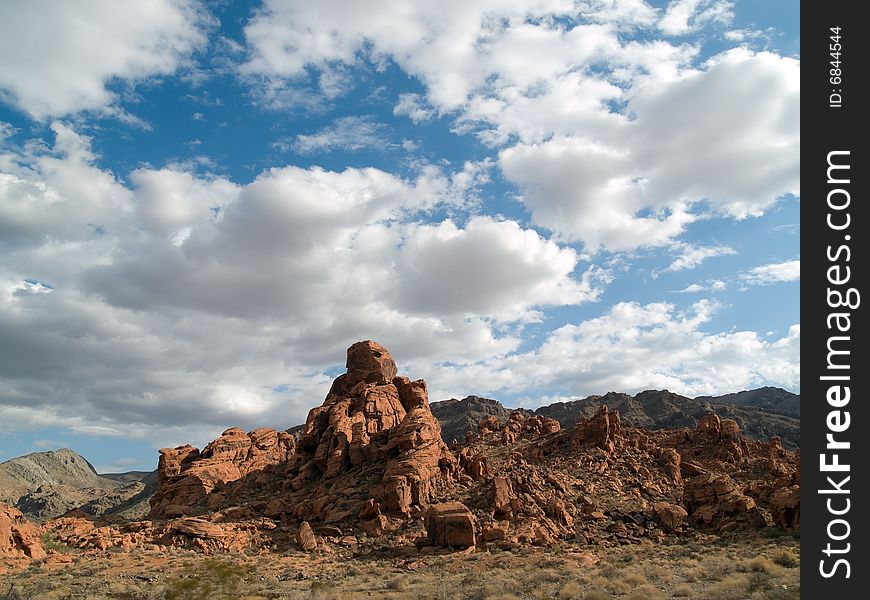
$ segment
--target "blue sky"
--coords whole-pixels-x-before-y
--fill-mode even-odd
[[[449,1],[431,7],[402,2],[202,2],[161,0],[128,4],[103,0],[46,6],[21,0],[6,6],[0,35],[0,459],[69,445],[104,470],[153,469],[157,447],[189,442],[201,445],[229,426],[285,428],[303,422],[308,410],[321,402],[352,341],[372,338],[391,349],[402,373],[428,380],[431,400],[478,394],[529,407],[596,393],[664,388],[694,397],[774,384],[799,393],[800,313],[799,294],[799,3],[719,0]]]

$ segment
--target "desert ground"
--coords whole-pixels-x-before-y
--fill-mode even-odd
[[[185,600],[232,598],[248,600],[402,598],[442,600],[466,599],[485,600],[547,599],[570,600],[653,600],[671,598],[722,600],[784,600],[800,598],[799,539],[771,527],[752,536],[733,537],[693,534],[663,543],[646,542],[601,550],[596,547],[566,544],[561,547],[451,551],[440,549],[394,548],[372,539],[353,549],[337,547],[313,553],[293,549],[282,553],[206,555],[187,549],[81,552],[46,539],[46,545],[57,553],[47,559],[31,563],[25,570],[6,571],[0,578],[0,598],[5,600],[34,599],[57,600],[78,598],[130,600]]]

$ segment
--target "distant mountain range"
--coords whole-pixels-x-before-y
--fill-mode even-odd
[[[59,516],[73,509],[79,509],[88,514],[97,515],[142,516],[148,511],[148,499],[153,493],[156,482],[156,472],[132,472],[119,474],[99,475],[91,464],[83,457],[72,450],[64,448],[56,451],[36,452],[0,463],[0,502],[16,507],[31,518],[41,520]]]
[[[765,440],[778,435],[786,448],[794,449],[800,446],[800,431],[799,412],[800,396],[778,388],[765,387],[722,396],[690,398],[664,390],[650,390],[631,395],[613,392],[603,395],[595,395],[568,402],[560,402],[533,410],[519,409],[526,413],[539,414],[557,419],[564,429],[581,419],[592,417],[602,404],[619,411],[624,424],[654,429],[695,426],[700,418],[712,411],[723,417],[736,420],[744,434],[752,438]],[[479,420],[491,415],[504,422],[514,409],[505,408],[499,401],[473,396],[461,400],[453,399],[431,403],[432,412],[442,425],[442,438],[448,443],[454,440],[464,441],[467,431],[475,431]]]
[[[473,396],[430,403],[432,412],[441,425],[443,440],[449,444],[454,440],[463,442],[468,431],[476,432],[479,420],[492,415],[504,423],[514,410],[556,418],[565,429],[583,418],[593,417],[602,404],[619,411],[623,424],[654,429],[695,426],[700,418],[711,411],[737,421],[746,436],[764,441],[778,435],[786,448],[798,448],[800,443],[800,396],[778,388],[766,387],[721,396],[690,398],[664,390],[649,390],[633,395],[613,392],[545,406],[536,410],[507,408],[496,400]],[[16,507],[31,518],[41,520],[57,517],[73,509],[108,518],[140,518],[149,511],[148,500],[156,490],[156,470],[99,475],[86,459],[68,448],[55,451],[37,452],[0,463],[0,502]],[[287,430],[299,434],[303,425]]]

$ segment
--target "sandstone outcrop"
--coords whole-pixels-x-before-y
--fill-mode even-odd
[[[695,523],[700,526],[709,526],[717,528],[729,527],[742,524],[753,526],[763,526],[765,522],[753,499],[743,494],[728,474],[702,473],[684,482],[684,490],[686,507]]]
[[[459,502],[449,502],[431,505],[426,512],[425,525],[429,541],[435,546],[463,548],[476,546],[475,521],[473,514],[465,505]]]
[[[388,528],[390,515],[399,517],[426,507],[438,493],[460,478],[459,462],[441,439],[440,425],[430,412],[426,382],[397,376],[396,363],[388,351],[374,341],[353,344],[347,351],[347,372],[335,379],[323,404],[311,410],[296,444],[289,433],[263,429],[246,434],[240,429],[230,429],[200,452],[190,446],[161,450],[158,491],[152,500],[151,518],[168,518],[219,511],[242,518],[253,516],[329,523],[365,521],[361,526],[376,536]]]
[[[493,436],[501,440],[502,444],[507,445],[512,444],[521,439],[532,439],[560,431],[561,426],[557,420],[541,415],[530,414],[519,409],[510,413],[506,422],[502,423],[493,416],[488,416],[478,424],[478,436]]]
[[[426,382],[398,375],[394,358],[378,343],[364,340],[347,349],[347,372],[335,379],[323,403],[311,410],[297,437],[265,428],[248,433],[232,427],[201,452],[189,445],[160,451],[159,490],[152,500],[152,521],[124,530],[69,521],[69,543],[84,548],[126,547],[148,543],[195,548],[207,553],[251,548],[257,545],[328,553],[331,544],[356,545],[361,537],[384,536],[387,543],[451,547],[580,544],[615,546],[683,534],[694,529],[717,532],[765,525],[765,517],[786,528],[799,526],[799,453],[785,450],[777,439],[766,443],[744,439],[738,421],[707,414],[694,427],[654,430],[625,426],[619,412],[602,404],[595,413],[564,430],[554,418],[517,410],[502,418],[487,413],[469,433],[465,444],[448,449],[430,409]]]
[[[150,501],[152,509],[149,518],[161,518],[195,514],[213,491],[223,485],[262,470],[267,466],[286,461],[292,456],[295,444],[291,434],[266,428],[258,429],[248,433],[238,428],[229,428],[221,436],[206,446],[202,453],[190,445],[160,449],[157,491]]]
[[[436,492],[458,476],[458,462],[441,438],[440,426],[429,409],[428,395],[425,381],[396,376],[395,362],[385,348],[372,341],[357,342],[348,349],[347,373],[336,379],[324,403],[310,412],[294,458],[298,466],[294,487],[300,488],[312,481],[333,479],[354,469],[384,468],[379,482],[368,488],[370,499],[376,503],[379,512],[407,514],[413,506],[423,506],[429,503]]]
[[[800,485],[793,485],[792,486],[784,487],[777,489],[772,495],[770,501],[770,508],[774,522],[777,526],[788,529],[798,529],[800,525]]]
[[[204,553],[277,550],[329,553],[339,546],[364,546],[365,537],[384,536],[379,547],[432,545],[443,548],[578,545],[604,548],[690,533],[694,530],[716,533],[775,524],[781,527],[799,527],[799,453],[786,450],[775,440],[765,443],[746,440],[724,419],[708,418],[703,426],[659,431],[624,426],[617,411],[603,409],[566,430],[556,430],[541,419],[520,412],[497,425],[487,418],[469,443],[449,453],[429,410],[425,383],[395,376],[387,382],[394,362],[383,349],[366,342],[351,355],[347,375],[337,380],[323,405],[313,410],[291,457],[242,474],[251,454],[241,435],[253,441],[259,437],[230,429],[202,453],[189,446],[163,452],[161,479],[167,486],[162,495],[171,515],[180,499],[191,498],[182,515],[112,527],[74,516],[51,523],[55,538],[83,551],[159,547],[191,548]],[[181,481],[200,471],[197,466],[236,468],[241,476],[190,496]],[[736,447],[741,455],[736,463],[729,457]],[[506,442],[505,433],[517,438]]]
[[[38,559],[45,558],[47,554],[40,538],[40,528],[26,520],[21,511],[0,503],[0,557],[7,558],[23,558]]]
[[[581,421],[574,427],[572,442],[575,446],[586,444],[593,444],[609,453],[613,453],[621,441],[621,423],[618,410],[611,412],[606,405],[602,405],[596,415],[590,419]]]
[[[666,502],[658,502],[653,506],[654,517],[659,524],[668,532],[675,532],[679,530],[686,521],[688,514],[686,510],[680,506]]]

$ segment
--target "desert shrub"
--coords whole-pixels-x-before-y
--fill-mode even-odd
[[[706,578],[716,581],[722,579],[726,576],[734,571],[735,567],[735,563],[733,559],[726,557],[711,557],[705,562]]]
[[[748,574],[747,585],[747,591],[751,593],[759,592],[763,592],[767,590],[771,587],[771,577],[769,573],[762,571],[753,571]]]
[[[763,556],[757,556],[739,564],[738,570],[742,572],[759,572],[768,573],[772,570],[773,566],[770,560]]]
[[[582,597],[582,588],[577,582],[569,581],[561,588],[557,596],[559,600],[580,600]]]
[[[750,595],[748,590],[749,584],[749,579],[748,575],[741,573],[730,573],[721,580],[714,583],[707,590],[707,596],[720,600],[746,600]]]
[[[784,529],[777,527],[769,527],[763,530],[764,536],[770,539],[777,539],[791,537],[799,539],[799,532],[792,531]]]
[[[560,573],[551,569],[537,570],[537,567],[535,571],[531,576],[530,581],[534,584],[538,584],[555,583],[560,581],[561,577]]]
[[[654,564],[646,568],[645,572],[652,579],[665,582],[670,579],[672,575],[672,570],[669,568],[663,565]]]
[[[632,572],[634,573],[629,573],[622,578],[623,582],[634,588],[648,583],[647,578],[642,574]]]
[[[782,548],[773,553],[772,559],[775,564],[788,568],[792,568],[799,567],[800,564],[799,557],[794,551],[786,548]]]
[[[700,581],[706,578],[707,572],[705,568],[699,565],[688,567],[684,573],[684,578],[689,582],[695,582]]]
[[[649,584],[646,584],[638,587],[624,598],[627,600],[664,600],[665,597],[663,593],[655,587]]]
[[[397,575],[387,580],[386,585],[387,589],[392,590],[402,590],[405,586],[405,582],[402,576]]]
[[[777,586],[758,592],[757,592],[752,596],[753,600],[800,600],[800,591],[799,587],[782,589],[784,588]]]
[[[54,535],[49,531],[45,531],[40,536],[43,547],[47,550],[54,550],[55,552],[65,554],[70,552],[71,548],[65,543],[56,539]]]
[[[673,597],[684,598],[691,598],[694,594],[694,590],[690,585],[686,584],[680,584],[673,589],[672,595]]]

